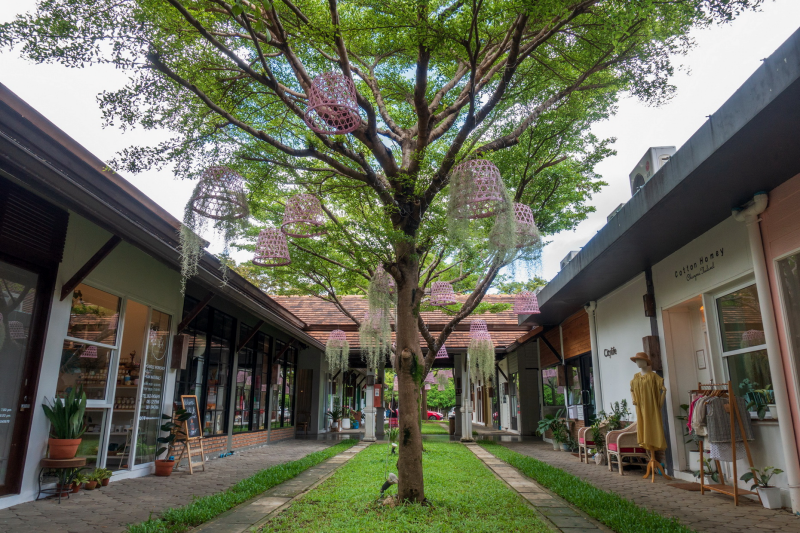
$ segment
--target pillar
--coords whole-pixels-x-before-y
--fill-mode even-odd
[[[366,380],[366,388],[365,395],[366,405],[364,411],[365,416],[363,421],[365,430],[364,441],[369,442],[373,442],[376,440],[375,435],[375,419],[374,392],[375,372],[371,370],[368,370]]]
[[[462,371],[463,365],[462,359],[466,356],[463,354],[453,354],[454,364],[454,370],[453,372],[456,390],[455,401],[455,436],[462,437],[463,421],[462,412],[463,410],[462,403],[464,387]],[[459,383],[461,383],[461,388],[459,388]]]
[[[468,442],[472,442],[472,417],[473,407],[471,399],[471,378],[469,364],[469,355],[465,354],[462,358],[462,363],[463,367],[462,372],[463,377],[462,382],[463,389],[462,392],[463,417],[461,441]]]
[[[375,435],[376,439],[383,439],[385,435],[384,420],[387,389],[385,382],[385,372],[384,365],[382,362],[378,368],[376,376],[376,383],[381,384],[381,396],[383,403],[376,407],[375,426]]]

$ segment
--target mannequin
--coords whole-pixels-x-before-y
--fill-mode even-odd
[[[630,358],[640,369],[631,382],[631,393],[637,416],[637,437],[639,446],[647,450],[650,456],[644,478],[651,476],[651,482],[655,481],[656,470],[666,479],[673,479],[663,471],[655,457],[656,451],[666,449],[667,445],[664,435],[662,421],[661,410],[666,397],[666,389],[663,384],[663,379],[652,371],[651,361],[648,355],[642,351]]]

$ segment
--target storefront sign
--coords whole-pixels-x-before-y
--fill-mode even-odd
[[[202,431],[199,420],[198,409],[198,401],[196,396],[192,395],[182,395],[181,398],[182,407],[193,416],[187,420],[188,438],[198,438],[202,437]]]
[[[608,349],[604,349],[603,354],[606,357],[610,357],[617,354],[617,349],[614,347],[612,347]]]
[[[724,246],[714,250],[706,255],[701,255],[696,261],[686,264],[675,270],[675,278],[685,277],[686,281],[696,281],[701,276],[709,272],[714,269],[716,265],[715,261],[717,261],[724,257]]]

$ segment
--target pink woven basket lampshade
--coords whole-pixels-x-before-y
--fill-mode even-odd
[[[393,385],[393,389],[394,391],[398,391],[399,390],[398,381],[398,377],[396,376],[395,375]]]
[[[322,235],[326,232],[320,228],[325,224],[323,209],[319,200],[315,195],[309,194],[300,194],[289,198],[286,205],[281,230],[286,234],[293,237],[306,238]]]
[[[254,265],[263,266],[284,266],[291,263],[286,237],[280,230],[273,228],[265,228],[259,234],[256,245],[255,256],[252,261]]]
[[[424,386],[424,390],[431,390],[431,384],[427,383]]]
[[[436,381],[433,373],[431,372],[430,371],[423,381],[423,383],[435,383]]]
[[[203,173],[200,181],[194,191],[190,200],[192,210],[205,217],[216,220],[242,219],[248,216],[249,212],[243,179],[239,174],[227,167],[221,166],[207,168]]]
[[[339,329],[331,331],[329,336],[328,343],[334,343],[331,345],[338,346],[343,346],[347,342],[347,338],[345,332]]]
[[[476,331],[472,337],[472,340],[477,341],[487,341],[491,342],[491,336],[489,332],[487,331]]]
[[[493,215],[505,208],[504,185],[498,168],[490,161],[481,159],[475,159],[462,162],[453,169],[453,176],[451,180],[451,187],[457,187],[450,193],[456,195],[456,203],[463,217],[473,219],[485,218]]]
[[[486,333],[488,336],[488,328],[486,322],[482,320],[475,320],[470,323],[470,338],[477,339],[479,333]]]
[[[95,346],[88,346],[82,353],[79,358],[90,358],[94,359],[98,358],[98,354],[97,349]]]
[[[434,359],[445,359],[449,357],[447,350],[445,345],[443,344],[437,353],[437,354]]]
[[[28,336],[26,335],[23,323],[19,321],[14,321],[12,320],[8,322],[8,326],[11,338],[11,339],[15,340],[19,340],[24,339]]]
[[[308,105],[304,117],[307,126],[315,132],[324,135],[342,135],[355,131],[361,123],[356,96],[355,86],[351,80],[342,74],[334,72],[328,72],[316,77],[312,82],[308,95]]]
[[[534,220],[532,209],[527,204],[513,202],[515,216],[516,230],[519,240],[517,247],[533,244],[539,239],[539,233]]]
[[[528,291],[524,291],[514,296],[514,312],[519,315],[540,314],[540,311],[538,303],[538,299],[535,293]]]
[[[437,281],[432,284],[431,290],[430,305],[437,306],[443,306],[455,304],[457,303],[452,285],[448,282],[442,281]]]

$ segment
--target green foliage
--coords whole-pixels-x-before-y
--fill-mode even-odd
[[[368,306],[368,315],[364,317],[360,324],[359,335],[362,356],[368,368],[375,370],[378,366],[390,353],[392,310],[395,302],[394,291],[394,281],[386,271],[379,267],[370,281],[367,292]]]
[[[433,385],[427,394],[427,398],[428,406],[445,413],[451,408],[455,406],[455,386],[453,378],[448,378],[444,391],[439,391],[437,386]]]
[[[181,294],[185,294],[186,283],[188,279],[197,274],[197,269],[199,261],[202,255],[205,243],[201,237],[191,228],[184,224],[182,224],[179,231],[179,246],[181,257]]]
[[[624,399],[620,402],[615,402],[610,404],[611,409],[611,413],[609,414],[602,410],[597,413],[597,417],[601,419],[601,423],[605,425],[609,431],[617,430],[622,428],[622,422],[627,420],[630,414],[631,414],[626,399]]]
[[[350,347],[347,341],[329,341],[326,344],[325,353],[330,372],[334,373],[339,372],[346,372],[349,367],[349,355]]]
[[[536,459],[517,453],[491,441],[479,441],[478,444],[497,457],[523,472],[526,475],[618,533],[640,533],[644,531],[664,533],[693,533],[693,530],[682,525],[674,518],[669,518],[648,510],[612,492],[607,492],[598,488],[578,477]]]
[[[326,449],[308,455],[301,459],[274,466],[260,471],[254,475],[240,481],[222,492],[198,498],[188,505],[169,509],[162,513],[159,518],[152,518],[141,523],[129,525],[127,531],[131,533],[180,533],[203,523],[283,482],[293,478],[302,472],[348,449],[356,444],[355,440],[348,439]]]
[[[483,383],[487,383],[494,377],[495,367],[495,351],[493,342],[489,339],[472,339],[468,347],[468,355],[470,366],[470,372],[474,380],[482,379]]]
[[[447,423],[446,421],[442,422],[435,421],[431,421],[423,420],[421,426],[421,433],[424,435],[448,435],[448,429],[442,426],[442,423]]]
[[[324,414],[334,422],[338,421],[343,417],[343,412],[340,401],[337,397],[334,401],[333,407]]]
[[[696,479],[703,475],[712,479],[715,483],[719,483],[720,479],[719,477],[719,473],[713,466],[711,459],[703,457],[702,462],[701,470],[692,471],[693,475]]]
[[[186,442],[187,436],[185,429],[185,422],[191,418],[191,413],[184,409],[177,409],[170,415],[162,413],[161,417],[164,422],[159,429],[162,431],[167,432],[167,436],[161,436],[156,439],[158,443],[167,444],[167,447],[159,447],[156,451],[155,456],[157,457],[166,451],[171,450],[178,443]]]
[[[428,440],[424,444],[423,462],[426,485],[426,496],[432,505],[383,506],[376,500],[385,477],[384,468],[386,453],[382,446],[371,446],[360,452],[319,486],[301,497],[287,509],[264,526],[260,531],[277,533],[323,531],[328,532],[405,532],[426,533],[456,532],[521,531],[532,533],[543,533],[550,531],[520,496],[499,479],[470,451],[463,444]]]
[[[51,424],[50,434],[53,438],[60,439],[77,439],[81,437],[85,431],[84,417],[87,400],[86,395],[81,386],[78,389],[72,388],[64,399],[57,397],[52,400],[52,405],[42,404],[45,415]]]
[[[754,469],[743,474],[740,478],[743,481],[748,482],[752,481],[754,482],[749,490],[754,491],[759,487],[766,488],[770,487],[769,482],[773,476],[784,472],[780,469],[771,466],[761,469]]]
[[[562,419],[564,413],[564,409],[560,409],[555,415],[546,415],[538,422],[536,433],[542,436],[549,430],[553,436],[553,438],[557,443],[565,442],[567,438],[567,427],[565,423]]]

